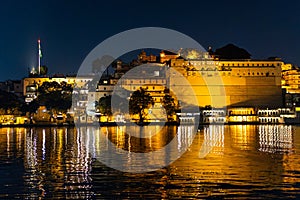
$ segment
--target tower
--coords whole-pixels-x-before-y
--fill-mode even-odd
[[[38,73],[40,76],[41,68],[41,61],[42,55],[41,46],[40,42],[41,43],[40,39],[38,39]]]

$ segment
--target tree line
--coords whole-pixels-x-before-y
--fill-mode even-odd
[[[33,113],[37,110],[39,106],[46,106],[48,110],[55,112],[67,112],[67,110],[71,108],[72,101],[72,97],[73,85],[65,82],[58,83],[54,81],[50,82],[43,82],[42,85],[38,86],[38,97],[29,103],[26,103],[23,97],[19,97],[12,93],[0,90],[0,114],[17,114],[24,115],[28,112]]]

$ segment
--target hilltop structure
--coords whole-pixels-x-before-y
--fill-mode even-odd
[[[238,106],[242,107],[249,106],[265,108],[275,108],[284,106],[284,97],[281,85],[282,79],[282,69],[287,68],[291,64],[285,64],[281,59],[263,60],[254,60],[250,59],[242,60],[221,60],[213,58],[206,52],[197,52],[198,57],[192,57],[197,54],[191,50],[185,58],[178,54],[167,51],[162,51],[159,57],[154,57],[153,55],[147,56],[144,51],[138,56],[139,63],[151,63],[156,66],[166,65],[181,73],[189,82],[181,83],[176,75],[160,76],[157,69],[156,76],[153,71],[153,81],[149,78],[143,78],[143,76],[126,76],[126,81],[122,79],[122,84],[128,91],[133,91],[144,85],[150,88],[150,92],[154,94],[159,92],[164,87],[170,88],[178,86],[177,88],[181,88],[184,95],[184,90],[188,87],[192,87],[198,100],[198,106],[203,106],[212,105],[212,96],[216,99],[225,99],[225,103],[214,102],[214,107],[221,107],[225,106],[230,107]],[[111,94],[113,87],[117,81],[126,71],[122,70],[122,65],[120,62],[114,74],[104,80],[100,81],[97,90],[94,94],[98,98]],[[186,95],[186,103],[191,103]]]

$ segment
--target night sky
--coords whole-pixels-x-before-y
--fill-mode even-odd
[[[211,46],[215,49],[231,43],[246,49],[252,54],[252,58],[266,58],[272,56],[279,56],[285,61],[300,65],[300,1],[296,0],[284,1],[273,0],[269,1],[256,0],[250,1],[218,1],[214,0],[198,1],[105,1],[29,1],[2,0],[0,4],[0,18],[1,22],[0,37],[0,80],[15,79],[21,79],[27,75],[27,69],[37,65],[37,39],[40,38],[42,42],[43,59],[42,64],[48,66],[50,74],[57,73],[76,73],[83,60],[91,50],[108,37],[123,31],[134,28],[150,26],[169,28],[176,30],[188,35],[196,40],[205,48]]]

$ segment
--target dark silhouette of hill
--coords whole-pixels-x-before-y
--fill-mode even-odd
[[[225,46],[220,48],[216,49],[215,53],[214,53],[216,57],[222,60],[242,59],[249,59],[251,58],[251,54],[249,52],[242,48],[240,48],[232,44],[229,44]]]

